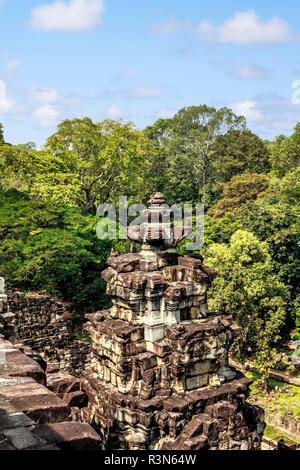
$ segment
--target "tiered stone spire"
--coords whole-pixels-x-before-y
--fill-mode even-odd
[[[128,237],[142,244],[140,252],[119,256],[114,251],[108,261],[109,267],[102,273],[102,277],[107,283],[107,292],[113,303],[109,310],[86,315],[88,321],[86,328],[92,339],[92,367],[86,371],[86,390],[90,398],[89,407],[79,413],[83,420],[87,418],[96,425],[98,431],[102,434],[106,448],[155,449],[251,449],[260,447],[260,435],[263,430],[263,415],[259,409],[251,407],[245,401],[251,381],[228,367],[228,349],[240,330],[231,325],[231,317],[208,312],[206,298],[208,288],[216,273],[204,264],[201,255],[177,256],[176,245],[179,239],[173,226],[164,216],[169,215],[162,193],[153,193],[149,201],[149,208],[145,211],[146,221],[139,230],[130,228]]]

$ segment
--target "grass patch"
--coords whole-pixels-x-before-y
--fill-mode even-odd
[[[266,414],[270,414],[274,412],[278,412],[283,415],[288,414],[290,417],[295,419],[300,423],[300,387],[287,384],[274,379],[269,379],[269,393],[264,392],[257,386],[257,382],[261,375],[256,372],[247,371],[245,375],[253,380],[253,384],[250,388],[251,392],[250,400],[262,406],[265,410]]]
[[[88,343],[92,343],[92,340],[89,335],[84,333],[85,332],[75,332],[74,335],[75,338],[80,341]]]
[[[300,441],[298,441],[293,438],[282,433],[278,430],[269,425],[267,425],[265,429],[264,434],[265,437],[277,442],[281,441],[280,440],[289,441],[296,442],[294,443],[300,444]]]

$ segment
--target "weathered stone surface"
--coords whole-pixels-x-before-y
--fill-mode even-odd
[[[17,450],[22,450],[32,447],[37,446],[39,442],[38,441],[30,431],[25,428],[21,427],[19,427],[14,429],[6,430],[2,433],[7,437],[8,437]]]
[[[5,363],[0,365],[0,373],[3,377],[5,375],[13,377],[13,376],[24,377],[31,377],[38,382],[42,384],[46,384],[46,377],[44,372],[40,366],[34,360],[23,354],[19,351],[15,349],[5,349]],[[0,343],[0,350],[2,349]]]
[[[81,388],[81,380],[73,376],[67,372],[60,369],[59,371],[51,373],[47,373],[47,388],[52,391],[53,391],[57,394],[64,394],[80,390]]]
[[[0,450],[99,450],[102,442],[101,438],[88,424],[65,422],[71,419],[71,406],[75,403],[79,408],[87,406],[87,395],[81,391],[81,381],[63,371],[54,373],[52,378],[48,373],[52,387],[59,391],[62,399],[44,386],[45,373],[25,352],[29,354],[31,350],[23,345],[17,345],[22,349],[18,350],[11,344],[0,337],[2,350],[8,353],[7,360],[0,371]],[[28,365],[32,366],[28,370]]]
[[[149,208],[145,212],[145,222],[139,230],[130,229],[129,236],[133,241],[142,243],[141,251],[121,256],[114,252],[108,261],[109,267],[102,273],[102,277],[107,283],[107,293],[111,296],[113,307],[107,311],[86,315],[86,329],[92,340],[92,359],[90,367],[86,369],[82,386],[89,400],[88,405],[80,409],[76,406],[72,408],[72,418],[93,423],[103,439],[104,447],[110,449],[165,449],[188,450],[213,449],[259,449],[263,426],[263,413],[261,409],[252,407],[246,403],[251,381],[238,372],[228,366],[228,351],[233,340],[239,333],[239,329],[233,326],[231,316],[208,312],[206,296],[210,284],[216,273],[204,264],[201,255],[177,256],[175,248],[179,238],[171,224],[164,224],[163,220],[168,210],[161,206],[164,200],[162,194],[152,194]]]
[[[16,413],[10,414],[5,413],[1,414],[0,415],[0,428],[5,429],[9,429],[17,427],[32,426],[35,422],[23,413],[19,412]]]
[[[57,365],[57,367],[67,370],[73,374],[80,375],[82,370],[88,365],[90,358],[90,344],[75,339],[69,320],[70,315],[64,308],[62,304],[42,295],[35,295],[27,296],[23,293],[16,291],[8,291],[7,300],[3,308],[1,308],[1,298],[0,301],[0,313],[3,324],[2,330],[5,338],[14,343],[22,342],[24,353],[30,355],[39,353],[45,360]],[[31,353],[24,350],[24,348],[30,349]],[[8,312],[8,302],[10,311]]]
[[[13,407],[26,414],[35,421],[40,423],[64,421],[69,419],[70,411],[68,406],[54,394],[41,385],[40,385],[35,382],[27,384],[13,386],[11,387],[0,387],[0,396],[9,400]]]
[[[97,451],[101,450],[102,441],[100,437],[88,424],[72,422],[60,422],[62,423],[48,424],[44,424],[35,428],[34,433],[36,435],[50,443],[53,442],[62,450],[74,450]]]

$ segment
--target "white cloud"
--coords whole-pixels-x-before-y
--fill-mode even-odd
[[[154,23],[150,28],[151,35],[171,35],[176,33],[189,32],[197,32],[203,40],[213,42],[237,44],[241,45],[259,43],[286,43],[300,40],[300,35],[294,35],[291,30],[290,25],[283,19],[278,16],[274,16],[270,19],[266,20],[263,19],[253,10],[241,12],[236,12],[233,17],[226,19],[220,26],[215,26],[207,20],[203,20],[198,27],[194,27],[190,21],[183,22],[173,16],[164,22]]]
[[[266,78],[267,74],[267,71],[262,67],[255,64],[246,63],[236,68],[233,71],[234,75],[235,75],[240,78],[257,79],[262,79]]]
[[[159,87],[161,86],[157,86],[141,85],[143,86],[138,86],[129,90],[128,95],[133,98],[156,97],[161,96],[164,92],[163,88]]]
[[[262,112],[257,108],[258,104],[256,101],[252,100],[246,100],[242,101],[236,102],[231,105],[231,107],[234,112],[235,113],[240,116],[244,116],[249,122],[257,122],[262,120],[263,118]]]
[[[246,63],[238,65],[234,60],[228,60],[224,59],[222,60],[218,60],[210,61],[209,64],[215,67],[220,71],[224,71],[227,75],[233,76],[244,79],[266,79],[269,75],[269,71],[265,68],[259,65],[252,63]]]
[[[6,70],[11,71],[16,69],[20,65],[19,61],[14,59],[12,59],[8,60],[5,64],[5,66]]]
[[[125,116],[125,112],[121,109],[119,108],[117,104],[113,104],[107,108],[106,113],[107,117],[110,119],[114,119],[116,120],[124,117]]]
[[[34,86],[32,86],[29,91],[29,96],[31,100],[38,102],[44,103],[51,104],[55,103],[59,101],[60,97],[59,93],[54,89],[44,87],[38,88]]]
[[[44,128],[53,127],[56,123],[58,119],[59,115],[59,113],[54,107],[49,104],[46,104],[41,106],[34,111],[33,116],[39,121],[40,127]]]
[[[102,24],[102,14],[104,13],[105,7],[104,0],[72,0],[66,1],[56,0],[53,3],[39,6],[33,9],[31,16],[30,23],[31,27],[37,30],[48,31],[82,31],[92,29]]]
[[[183,22],[174,17],[170,17],[167,21],[163,22],[155,23],[150,27],[150,33],[153,35],[170,35],[176,33],[188,32],[193,30],[193,25],[189,22]]]
[[[252,130],[263,138],[273,139],[276,135],[283,134],[288,134],[292,133],[295,126],[299,120],[299,113],[300,105],[293,104],[291,97],[284,97],[271,92],[267,93],[262,93],[250,98],[252,100],[256,103],[256,111],[259,111],[262,118],[258,121],[252,122],[251,127]]]
[[[218,27],[214,27],[211,23],[205,20],[198,26],[198,31],[203,40],[214,41],[224,43],[240,44],[241,45],[255,43],[285,43],[299,40],[299,37],[293,35],[289,25],[285,20],[277,16],[272,17],[269,21],[264,21],[258,16],[254,10],[243,12],[237,12],[233,17],[226,20],[223,24]]]
[[[176,111],[174,109],[162,108],[162,110],[161,108],[157,114],[158,119],[159,118],[166,119],[171,118],[175,115]]]
[[[12,99],[11,99],[7,96],[6,85],[4,81],[0,80],[0,113],[10,113],[16,111],[16,101]]]
[[[216,41],[217,30],[209,21],[205,20],[199,25],[198,29],[199,35],[200,33],[201,38],[207,41]]]

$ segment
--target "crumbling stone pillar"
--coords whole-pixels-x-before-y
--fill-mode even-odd
[[[228,365],[228,349],[240,330],[232,324],[231,316],[207,312],[207,291],[216,273],[204,264],[201,255],[179,256],[176,251],[176,245],[180,239],[171,223],[164,222],[167,211],[162,193],[155,193],[150,197],[149,208],[146,212],[147,222],[138,229],[131,228],[127,234],[133,241],[142,244],[139,252],[120,256],[114,251],[108,261],[109,267],[101,275],[107,283],[107,292],[111,297],[113,306],[109,310],[87,315],[86,329],[92,338],[92,365],[85,373],[85,390],[89,398],[89,406],[78,413],[82,420],[87,420],[94,425],[102,437],[105,447],[109,449],[167,449],[186,450],[213,449],[236,450],[259,449],[264,426],[263,412],[260,408],[251,406],[246,402],[251,381]]]
[[[0,271],[0,312],[1,314],[7,311],[7,296],[5,292],[5,280],[3,275]]]
[[[6,292],[6,288],[5,279],[3,275],[0,270],[0,334],[4,334],[5,338],[12,342],[16,339],[16,329],[13,324],[12,324],[15,318],[15,315],[9,311],[8,297]]]

